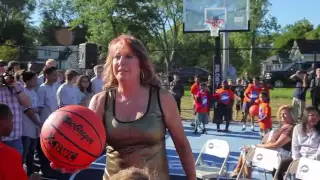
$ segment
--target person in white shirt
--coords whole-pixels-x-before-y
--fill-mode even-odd
[[[79,75],[75,70],[70,69],[65,72],[65,78],[66,82],[59,87],[57,93],[57,99],[59,107],[63,107],[69,105],[77,105],[81,103],[80,91],[75,84],[77,82]]]
[[[102,91],[103,81],[102,83],[102,78],[103,66],[101,65],[96,65],[94,68],[95,77],[91,79],[92,85],[92,89],[94,94],[96,94]]]
[[[44,69],[45,68],[55,67],[55,69],[57,64],[56,60],[52,59],[48,59],[45,64],[45,65]],[[38,86],[36,87],[41,87],[39,86],[45,82],[45,79],[44,74],[40,74],[42,75],[39,75],[37,82]],[[56,82],[54,83],[54,87],[55,85],[57,89],[61,84],[60,82],[62,81],[57,78]]]
[[[34,89],[37,85],[37,77],[35,73],[30,71],[24,71],[20,73],[23,80],[25,86],[24,91],[26,95],[30,98],[31,103],[31,107],[26,108],[22,116],[23,123],[22,145],[23,143],[23,163],[25,163],[27,171],[27,175],[30,176],[33,172],[34,153],[37,145],[37,138],[39,137],[40,131],[41,121],[40,121],[38,105],[38,96]]]
[[[45,78],[45,83],[41,84],[37,92],[38,96],[39,103],[38,105],[40,109],[39,110],[40,119],[42,124],[43,124],[50,114],[58,109],[58,107],[56,95],[57,89],[55,85],[54,84],[57,80],[57,69],[54,67],[45,67],[43,71],[43,74]],[[50,177],[55,172],[51,169],[49,161],[43,153],[40,144],[40,138],[38,138],[38,142],[37,149],[38,154],[41,167],[40,168],[42,173],[44,177]]]
[[[293,130],[292,141],[292,158],[284,159],[281,164],[279,171],[279,174],[284,174],[288,167],[291,162],[302,157],[314,160],[320,161],[320,111],[316,108],[311,106],[304,109],[302,117],[300,124],[296,125]],[[284,178],[278,176],[278,180],[282,180]]]

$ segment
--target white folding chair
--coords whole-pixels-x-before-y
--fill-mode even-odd
[[[89,180],[87,179],[94,180],[101,180],[103,178],[104,170],[99,168],[87,168],[89,169],[85,169],[78,172],[72,175],[69,179],[70,180]]]
[[[284,177],[284,180],[286,180],[289,176],[291,180],[292,175],[293,176],[295,176],[296,173],[298,168],[299,163],[299,159],[295,159],[297,160],[292,161],[290,164]]]
[[[311,180],[318,179],[318,174],[320,163],[320,161],[306,158],[301,158],[297,160],[294,160],[289,166],[287,172],[285,176],[285,179],[290,175],[291,178],[293,174],[296,179]]]
[[[240,180],[240,178],[246,165],[253,168],[253,167],[257,167],[258,168],[263,169],[265,177],[266,180],[267,180],[267,172],[272,172],[274,168],[276,171],[274,179],[275,180],[278,174],[279,169],[281,162],[281,157],[278,151],[262,148],[256,147],[249,151],[244,160],[239,173],[236,180]]]
[[[226,162],[230,152],[230,147],[227,141],[215,139],[211,139],[213,140],[208,140],[203,147],[197,159],[195,164],[196,168],[196,172],[197,178],[204,179],[209,179],[216,178],[219,180],[220,176],[224,173],[226,175],[227,175],[227,171]],[[221,158],[223,159],[223,163],[222,163],[221,167],[217,167],[211,166],[203,162],[202,158],[201,158],[203,154],[205,154]]]

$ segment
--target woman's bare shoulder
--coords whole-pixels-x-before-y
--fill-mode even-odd
[[[100,116],[102,116],[104,111],[104,107],[106,99],[106,91],[102,91],[102,92],[95,94],[92,98],[89,105],[89,109],[93,110],[95,112]]]

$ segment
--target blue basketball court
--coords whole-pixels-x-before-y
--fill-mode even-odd
[[[256,144],[260,142],[260,138],[258,132],[252,132],[248,127],[246,132],[241,131],[242,125],[238,124],[230,124],[230,132],[226,133],[216,131],[216,126],[213,124],[208,124],[207,127],[208,134],[194,134],[193,129],[190,125],[190,122],[183,122],[185,132],[190,143],[193,153],[194,159],[196,160],[202,147],[207,140],[214,139],[218,139],[225,140],[229,143],[230,147],[230,153],[229,157],[227,161],[227,167],[228,173],[232,173],[235,167],[239,157],[240,153],[240,148],[244,145]],[[181,165],[179,157],[177,153],[170,135],[166,135],[167,150],[167,154],[171,178],[171,179],[176,180],[180,180],[185,179],[185,174]],[[222,160],[218,158],[210,156],[203,156],[203,160],[213,166],[221,166]],[[92,167],[99,168],[104,167],[106,162],[104,157],[100,157],[96,162],[96,164],[93,164]],[[262,172],[254,171],[253,174],[252,179],[264,179]],[[271,175],[268,175],[268,179],[272,179]],[[223,130],[224,125],[220,126]],[[258,130],[258,127],[255,128]]]

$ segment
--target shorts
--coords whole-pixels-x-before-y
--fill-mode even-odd
[[[243,112],[245,113],[249,113],[249,111],[250,107],[255,103],[252,102],[244,102],[242,108]]]
[[[201,123],[204,124],[208,124],[208,117],[209,119],[208,113],[196,113],[196,120]]]
[[[223,121],[224,120],[228,122],[232,120],[232,107],[228,107],[227,105],[222,104],[218,104],[216,109],[215,110],[213,118],[213,123],[221,124]]]

